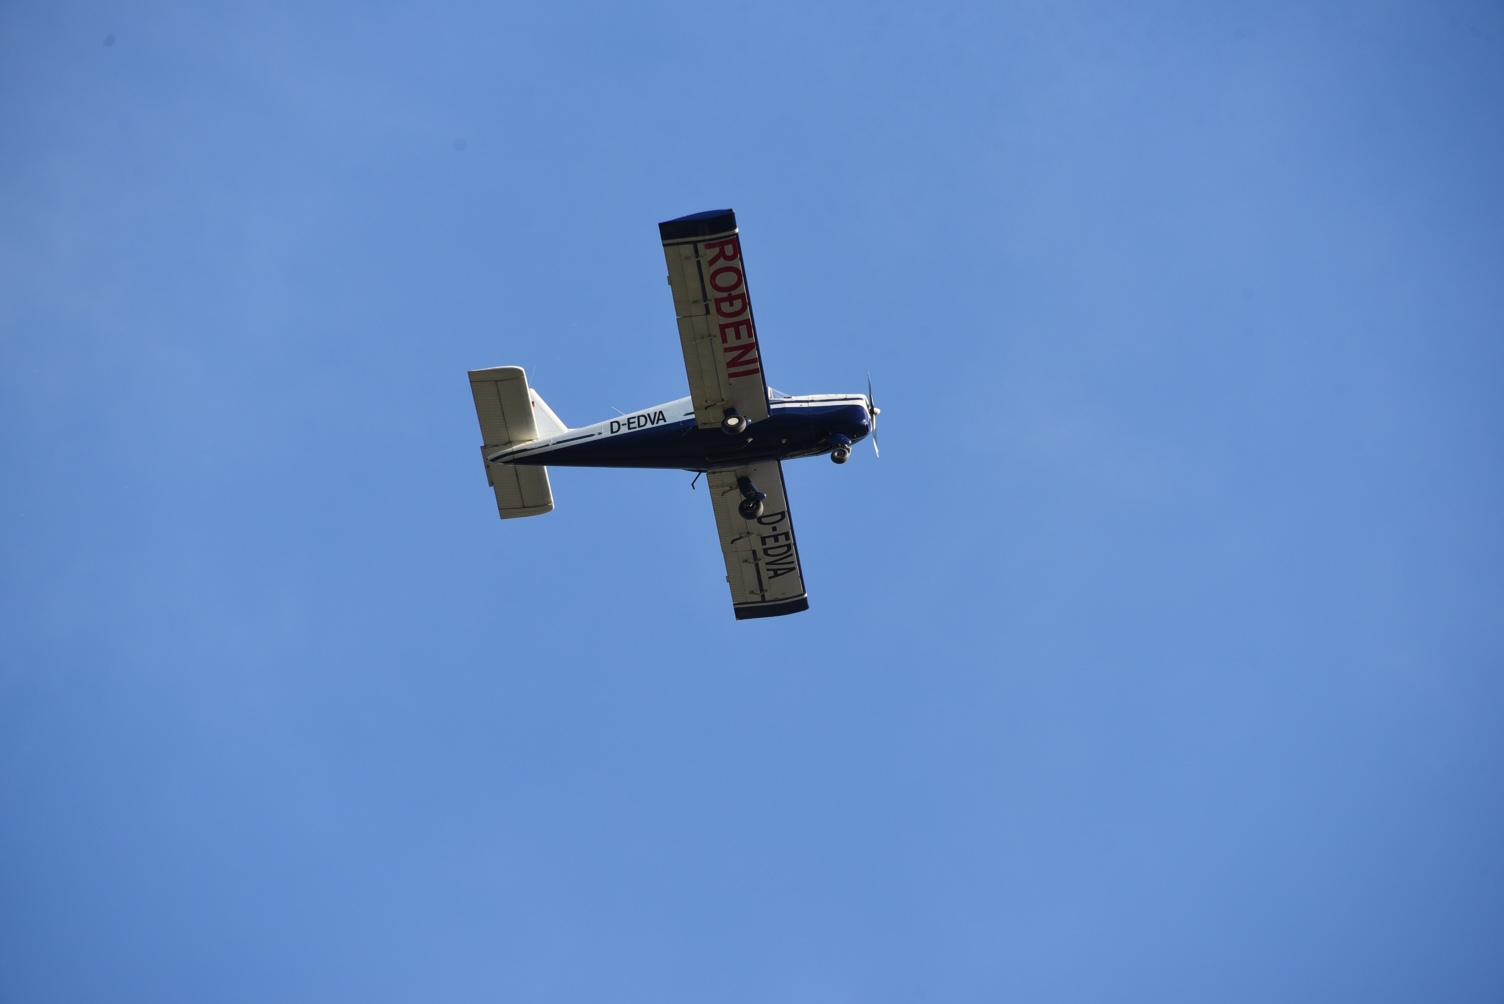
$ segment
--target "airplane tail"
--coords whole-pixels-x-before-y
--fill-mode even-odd
[[[548,438],[569,431],[569,427],[555,414],[535,389],[529,387],[528,391],[533,409],[534,421],[539,438]]]
[[[493,488],[500,517],[506,519],[545,514],[553,510],[553,499],[546,467],[492,463],[485,459],[501,450],[555,435],[567,429],[561,420],[527,384],[525,371],[520,367],[498,367],[470,372],[469,378],[483,439],[481,451],[489,485]]]

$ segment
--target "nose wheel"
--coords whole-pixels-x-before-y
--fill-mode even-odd
[[[750,521],[758,518],[763,515],[767,495],[758,490],[747,477],[743,476],[737,479],[737,485],[743,496],[742,500],[738,505],[738,511],[743,518]]]
[[[836,464],[845,464],[851,457],[851,441],[846,435],[836,435],[830,438],[833,445],[831,459]]]

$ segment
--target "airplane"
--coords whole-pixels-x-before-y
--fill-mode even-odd
[[[542,515],[554,509],[547,466],[681,469],[705,475],[712,501],[736,619],[764,618],[802,612],[809,607],[783,476],[782,461],[828,454],[837,465],[848,462],[854,444],[870,435],[876,452],[876,408],[869,377],[867,394],[787,395],[766,386],[734,211],[727,209],[696,213],[659,224],[691,395],[579,428],[568,428],[529,384],[522,367],[508,366],[469,371],[469,380],[483,439],[481,454],[501,519]]]

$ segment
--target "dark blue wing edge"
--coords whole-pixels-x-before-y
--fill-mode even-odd
[[[728,232],[736,228],[735,213],[731,208],[701,212],[659,223],[661,241],[666,242],[698,238]]]
[[[809,610],[809,604],[807,595],[788,600],[761,604],[750,604],[734,605],[735,616],[737,620],[780,616]]]

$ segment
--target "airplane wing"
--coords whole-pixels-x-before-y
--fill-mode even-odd
[[[768,399],[734,211],[714,210],[659,223],[697,426],[706,429],[719,428],[731,408],[752,423],[768,417]]]
[[[780,462],[766,461],[726,471],[712,471],[707,475],[736,618],[741,619],[779,616],[809,609]],[[737,510],[743,497],[737,481],[745,476],[766,496],[762,515],[750,521]]]

